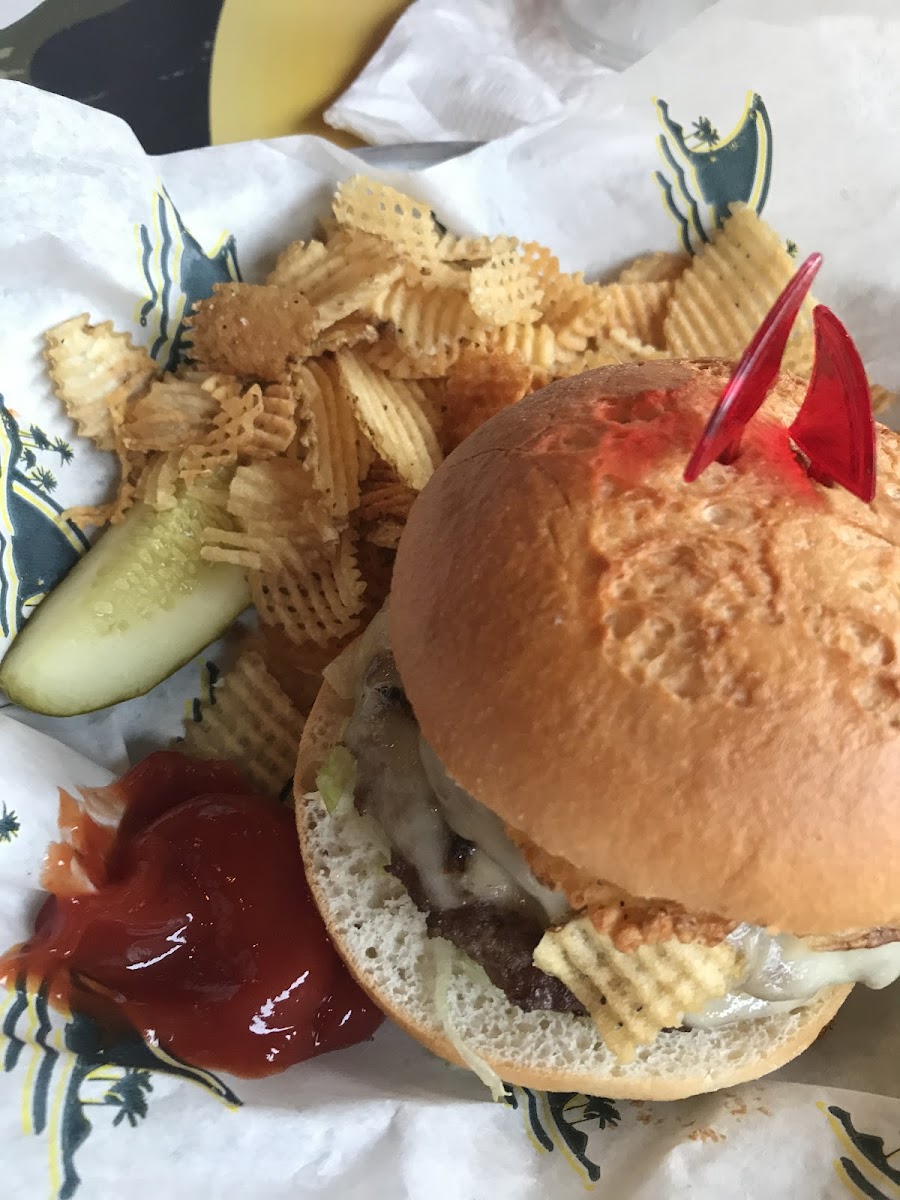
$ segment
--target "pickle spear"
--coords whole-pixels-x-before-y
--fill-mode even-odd
[[[223,518],[208,485],[202,483],[181,494],[173,508],[158,512],[140,503],[132,507],[122,524],[109,528],[40,605],[16,637],[0,665],[0,687],[11,701],[35,712],[55,716],[69,716],[93,711],[148,692],[220,635],[251,601],[243,570],[230,564],[208,563],[200,558],[201,530]]]

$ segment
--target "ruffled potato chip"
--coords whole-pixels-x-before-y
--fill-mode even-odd
[[[372,316],[391,325],[398,346],[413,356],[437,355],[446,348],[464,341],[485,342],[488,338],[488,326],[473,308],[468,296],[460,291],[443,288],[430,288],[411,286],[403,280],[399,280],[373,300],[368,309]]]
[[[275,570],[250,571],[248,577],[254,603],[263,623],[279,626],[296,645],[310,642],[323,646],[348,635],[359,627],[363,605],[364,584],[358,569],[353,536],[346,530],[335,545],[316,551],[303,547],[291,548]]]
[[[363,360],[352,351],[339,351],[336,357],[341,377],[349,395],[359,422],[378,454],[393,466],[402,480],[418,491],[422,488],[442,458],[440,447],[426,412],[424,396],[414,383],[392,379]]]
[[[510,355],[515,354],[528,366],[550,372],[560,356],[555,335],[552,329],[546,324],[526,324],[514,323],[494,332],[487,341],[488,347]]]
[[[545,283],[542,304],[543,314],[542,321],[553,330],[557,347],[557,357],[580,353],[587,349],[589,340],[597,335],[604,327],[606,306],[601,290],[595,285],[586,284],[581,274],[563,274],[558,272],[548,277]]]
[[[64,510],[63,517],[83,529],[92,528],[101,528],[107,524],[115,525],[121,523],[139,496],[140,483],[147,465],[147,456],[142,453],[129,451],[119,444],[116,449],[120,471],[118,484],[111,500],[96,505],[74,506]]]
[[[442,434],[444,450],[448,453],[492,416],[522,399],[528,392],[532,378],[532,371],[516,352],[490,351],[470,346],[464,350],[458,361],[450,370],[444,392]]]
[[[708,1001],[723,996],[740,977],[744,957],[726,940],[713,946],[675,941],[641,945],[628,954],[616,949],[608,935],[598,932],[588,918],[579,918],[546,933],[535,951],[534,962],[540,969],[564,982],[589,1012],[606,1045],[622,1064],[633,1061],[637,1047],[651,1043],[664,1028],[679,1025],[684,1014],[701,1010]]]
[[[306,465],[288,458],[279,458],[236,468],[230,484],[226,510],[236,518],[241,528],[255,534],[262,541],[274,537],[286,538],[294,545],[318,545],[335,542],[337,532],[324,496],[317,487],[311,472]]]
[[[411,351],[400,346],[392,335],[383,333],[376,343],[361,350],[361,357],[367,362],[393,378],[415,380],[442,378],[458,358],[466,342],[460,341],[449,343],[432,354]]]
[[[776,299],[797,269],[781,238],[750,208],[732,205],[730,216],[691,262],[690,266],[675,283],[664,325],[665,347],[674,357],[717,357],[738,360]],[[788,352],[798,343],[809,342],[813,301],[808,298],[801,311],[788,344]]]
[[[355,231],[342,231],[325,246],[326,253],[309,269],[300,286],[302,293],[314,309],[313,323],[317,341],[321,341],[324,331],[357,312],[402,274],[403,268],[394,247],[380,238]]]
[[[328,251],[323,241],[313,240],[307,243],[297,241],[290,244],[279,254],[274,267],[266,279],[266,283],[298,292],[304,292],[306,283],[318,265],[328,257]]]
[[[90,439],[101,450],[117,450],[118,433],[131,403],[145,394],[159,374],[159,369],[143,347],[135,347],[129,334],[115,331],[111,321],[92,326],[87,315],[83,314],[57,325],[45,333],[45,357],[55,392],[80,435]]]
[[[608,331],[618,330],[643,344],[661,348],[665,342],[663,328],[675,285],[669,281],[636,283],[612,283],[601,289],[604,325]]]
[[[446,232],[438,242],[436,254],[439,259],[448,262],[463,262],[473,265],[484,262],[496,255],[507,254],[517,249],[519,243],[517,238],[503,235],[494,237],[480,236],[458,236]]]
[[[435,260],[424,264],[417,264],[410,261],[404,261],[400,278],[411,287],[421,287],[427,290],[438,288],[444,288],[468,294],[470,287],[470,270],[468,265],[442,262]]]
[[[338,519],[346,518],[359,502],[359,434],[353,403],[334,358],[325,358],[317,361],[311,361],[295,370],[293,380],[299,399],[299,413],[304,425],[299,440],[305,451],[305,461],[320,492],[327,497],[331,512]]]
[[[417,264],[438,259],[438,239],[437,228],[430,207],[413,199],[388,185],[357,175],[339,184],[332,206],[334,216],[341,226],[361,231],[384,239],[405,256]]]
[[[525,259],[515,251],[493,254],[483,265],[474,267],[470,273],[469,299],[474,312],[489,327],[500,327],[513,323],[533,323],[541,314],[539,306],[543,293],[543,288]]]
[[[386,518],[391,518],[405,521],[417,493],[414,489],[396,479],[382,480],[375,478],[366,481],[362,488],[357,514],[360,519],[367,521],[373,521]]]
[[[637,284],[663,282],[673,282],[679,278],[690,265],[691,259],[688,254],[663,251],[657,251],[638,257],[621,270],[616,281],[623,284]]]
[[[165,453],[158,453],[150,456],[139,479],[136,492],[136,499],[143,501],[156,511],[168,510],[175,506],[179,481],[180,453],[176,451]]]
[[[123,443],[130,449],[146,451],[172,451],[183,447],[194,441],[204,439],[212,432],[214,419],[222,409],[214,393],[220,381],[219,376],[180,378],[173,374],[168,374],[153,381],[148,392],[130,405],[122,429]],[[229,376],[229,380],[239,392],[241,386],[235,378]]]
[[[184,739],[175,746],[196,758],[227,759],[241,768],[252,784],[265,794],[278,798],[285,793],[292,779],[299,740],[305,720],[268,668],[261,654],[256,649],[242,654],[199,706],[195,719],[186,721]]]
[[[253,422],[246,441],[241,447],[239,453],[243,459],[258,461],[285,453],[294,441],[297,430],[296,416],[297,400],[291,388],[283,384],[271,384],[262,389],[261,404],[255,408]]]
[[[365,316],[354,312],[336,321],[318,333],[311,349],[311,357],[317,357],[340,348],[357,346],[361,343],[372,344],[378,340],[378,328]]]

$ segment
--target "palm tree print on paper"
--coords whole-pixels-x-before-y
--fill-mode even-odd
[[[662,131],[656,142],[664,166],[654,174],[666,207],[677,225],[682,246],[689,253],[695,253],[727,217],[730,204],[745,203],[761,214],[767,199],[772,171],[772,131],[765,105],[760,95],[750,92],[737,124],[731,132],[722,137],[709,116],[699,116],[688,131],[673,117],[665,100],[654,100]]]
[[[15,812],[8,809],[5,802],[0,802],[0,843],[11,842],[13,838],[17,836],[20,830],[20,823]]]
[[[58,484],[58,474],[73,461],[73,448],[60,437],[51,437],[34,423],[24,432],[0,394],[0,628],[4,637],[12,637],[21,627],[29,613],[64,576],[88,546],[84,533],[63,516],[63,508],[54,497]]]
[[[117,1126],[125,1120],[133,1128],[147,1116],[149,1110],[148,1103],[148,1095],[153,1089],[151,1075],[147,1069],[128,1068],[110,1087],[105,1094],[104,1104],[116,1106],[117,1112],[112,1125]]]
[[[695,140],[700,146],[713,147],[719,144],[720,140],[719,132],[713,125],[709,118],[701,116],[698,120],[693,123],[691,131],[687,136],[686,140]]]
[[[559,1151],[587,1185],[593,1184],[600,1180],[601,1168],[589,1152],[590,1133],[595,1130],[599,1131],[616,1126],[621,1118],[613,1102],[601,1097],[588,1097],[579,1093],[546,1093],[515,1087],[507,1095],[507,1104],[521,1111],[529,1138],[538,1150],[545,1152]]]
[[[25,1085],[22,1100],[24,1133],[46,1139],[48,1158],[48,1176],[52,1200],[72,1200],[83,1182],[76,1165],[76,1156],[90,1136],[95,1123],[106,1118],[113,1128],[133,1129],[150,1114],[154,1077],[164,1073],[197,1084],[226,1106],[236,1109],[242,1103],[235,1093],[213,1073],[187,1064],[144,1042],[137,1033],[113,1037],[86,1016],[56,1010],[48,1002],[46,987],[35,990],[20,979],[14,989],[0,995],[0,1068],[6,1073],[21,1071]]]

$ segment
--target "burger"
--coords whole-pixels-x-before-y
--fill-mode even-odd
[[[472,1068],[486,1081],[623,1098],[676,1099],[757,1078],[791,1060],[817,1038],[857,982],[882,988],[900,974],[900,554],[900,438],[877,429],[878,496],[871,505],[814,478],[788,432],[806,385],[780,375],[731,463],[714,462],[691,484],[683,470],[729,377],[728,364],[706,361],[618,365],[552,384],[491,419],[445,459],[415,502],[399,546],[388,606],[330,668],[304,732],[296,779],[298,828],[308,879],[330,933],[356,979],[394,1021],[439,1056]]]

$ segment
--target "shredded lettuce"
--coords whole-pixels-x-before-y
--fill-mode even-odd
[[[496,1102],[505,1100],[507,1093],[506,1085],[487,1060],[473,1050],[464,1040],[454,1025],[450,1014],[449,995],[455,963],[468,957],[461,953],[455,945],[442,938],[432,938],[429,942],[432,952],[435,970],[435,984],[434,997],[436,1006],[445,1034],[465,1064],[491,1092],[492,1099]]]
[[[352,805],[357,776],[357,764],[354,756],[344,745],[337,745],[332,750],[326,762],[320,769],[316,777],[316,786],[322,797],[329,816],[338,816],[348,811]]]

